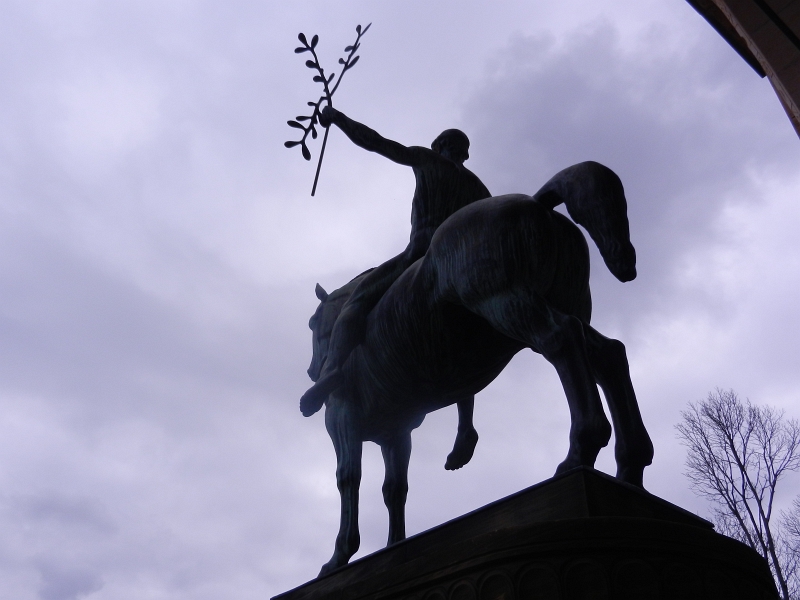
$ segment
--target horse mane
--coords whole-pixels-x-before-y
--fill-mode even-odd
[[[375,269],[374,267],[364,271],[352,279],[346,284],[330,293],[326,301],[339,300],[344,296],[348,297],[351,295],[355,288],[366,275]]]
[[[630,240],[627,205],[621,180],[612,170],[594,161],[587,161],[564,169],[551,178],[532,198],[550,210],[564,202],[571,219],[586,229],[596,244],[609,270],[621,281],[630,281],[636,277],[636,253]]]

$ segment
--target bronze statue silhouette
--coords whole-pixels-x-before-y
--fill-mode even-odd
[[[642,487],[644,468],[652,462],[653,446],[643,424],[630,377],[624,345],[597,332],[590,324],[589,256],[586,241],[576,224],[552,208],[564,202],[572,219],[585,227],[597,245],[609,270],[622,282],[636,278],[634,247],[630,244],[626,202],[621,181],[611,170],[595,162],[584,162],[559,172],[532,197],[520,193],[475,201],[455,212],[436,230],[424,255],[402,272],[368,314],[361,339],[340,366],[340,381],[326,397],[325,423],[336,450],[337,482],[341,497],[341,519],[333,556],[322,568],[320,576],[347,563],[359,547],[358,506],[362,443],[370,440],[381,446],[385,464],[384,499],[389,512],[389,545],[405,539],[405,507],[412,430],[419,426],[428,413],[473,396],[488,385],[520,350],[527,347],[544,356],[556,369],[566,394],[571,416],[568,454],[555,472],[593,465],[599,452],[610,440],[611,428],[603,410],[597,386],[602,387],[616,435],[615,455],[618,479]],[[325,368],[335,323],[350,298],[371,275],[369,271],[329,295],[317,285],[320,303],[309,324],[313,334],[313,358],[307,373],[316,382]]]
[[[458,129],[446,129],[433,142],[430,149],[417,146],[408,147],[383,137],[368,127],[349,118],[329,105],[320,114],[319,123],[327,128],[334,123],[358,146],[379,154],[399,164],[412,167],[416,180],[416,187],[412,203],[411,232],[409,244],[403,252],[364,275],[344,303],[333,328],[328,348],[327,359],[314,386],[303,395],[300,405],[303,416],[310,416],[319,410],[330,393],[342,383],[342,366],[354,348],[363,340],[368,314],[399,276],[426,253],[436,229],[455,211],[475,201],[491,196],[490,192],[477,176],[462,164],[469,158],[469,138]],[[478,437],[472,422],[474,399],[471,395],[457,401],[459,416],[459,427],[453,451],[447,459],[446,469],[458,469],[470,460]]]

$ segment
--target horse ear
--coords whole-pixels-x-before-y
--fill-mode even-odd
[[[327,300],[328,296],[328,294],[317,282],[315,289],[315,293],[318,299],[323,302]]]

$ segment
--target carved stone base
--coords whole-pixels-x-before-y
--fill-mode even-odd
[[[359,599],[404,600],[770,600],[778,598],[768,567],[761,557],[743,544],[714,532],[710,523],[657,497],[590,469],[577,469],[541,483],[354,562],[326,576],[277,596],[273,600]]]

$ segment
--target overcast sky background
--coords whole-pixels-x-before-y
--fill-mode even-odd
[[[316,307],[315,282],[330,290],[403,249],[408,239],[412,172],[354,147],[336,130],[330,138],[316,198],[309,197],[315,165],[282,145],[295,134],[286,124],[320,94],[294,48],[298,31],[320,34],[320,59],[332,68],[359,24],[374,23],[363,41],[362,58],[336,95],[337,107],[401,143],[427,145],[443,128],[460,127],[472,137],[470,166],[494,193],[533,192],[556,171],[581,160],[597,160],[616,170],[625,184],[640,278],[624,285],[612,278],[593,249],[594,326],[626,343],[642,413],[656,445],[655,463],[644,475],[651,492],[705,516],[709,508],[689,491],[674,427],[684,407],[719,386],[800,417],[800,241],[800,143],[773,92],[683,0],[395,1],[279,2],[3,0],[0,4],[0,579],[1,600],[263,599],[312,579],[332,551],[339,518],[334,453],[320,414],[305,420],[297,409],[311,355],[308,319]],[[455,474],[442,469],[456,431],[455,407],[432,414],[414,435],[407,528],[411,535],[551,476],[567,449],[568,411],[555,371],[540,357],[526,351],[476,400],[475,421],[481,437],[473,462]],[[382,465],[377,445],[365,448],[362,490],[362,555],[383,547],[388,523],[380,492]],[[613,450],[603,450],[597,467],[613,474]],[[783,504],[800,490],[798,477],[786,480]]]

